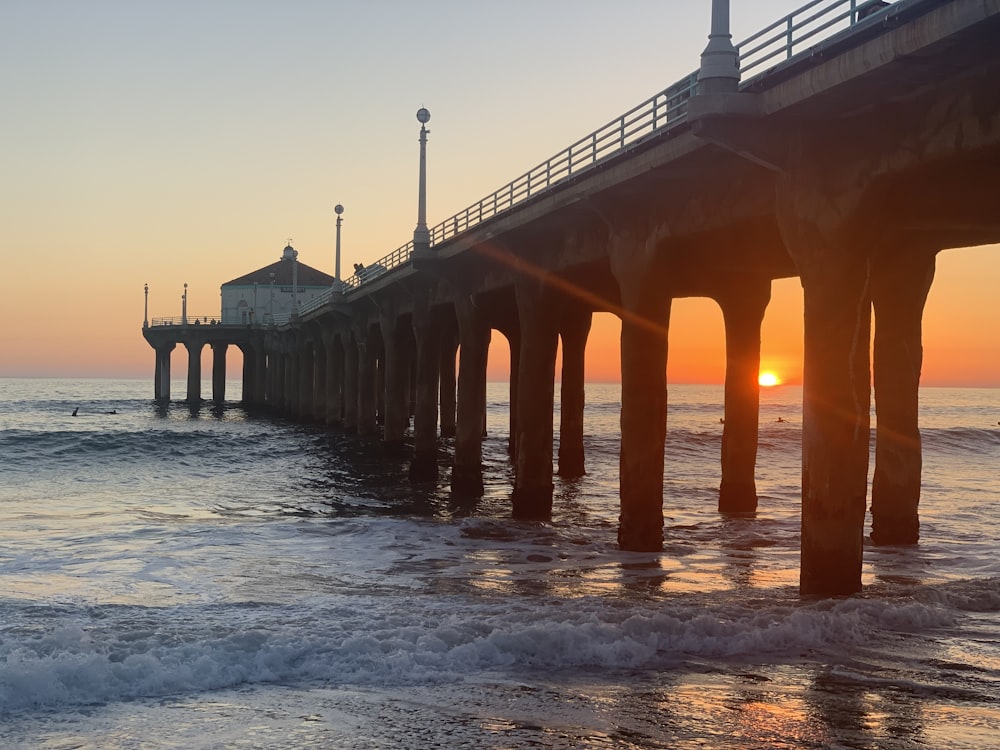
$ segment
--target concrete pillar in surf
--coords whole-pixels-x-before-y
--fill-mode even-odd
[[[319,331],[314,331],[312,337],[314,348],[312,394],[310,408],[309,420],[321,424],[326,424],[327,400],[327,370],[328,362],[325,341]]]
[[[518,387],[515,479],[512,497],[513,515],[518,518],[551,519],[553,487],[553,438],[554,372],[558,343],[558,308],[556,295],[544,282],[532,277],[521,277],[514,282],[520,328],[520,356],[517,373]]]
[[[296,353],[294,347],[282,354],[282,376],[279,408],[282,414],[288,417],[293,415],[295,408],[295,393],[297,389],[298,366]]]
[[[804,296],[804,346],[802,460],[802,515],[800,592],[805,595],[845,595],[860,591],[869,452],[870,369],[869,362],[871,311],[869,252],[879,230],[878,223],[860,221],[858,211],[863,193],[850,169],[838,170],[836,156],[819,141],[807,143],[805,133],[789,142],[792,153],[788,168],[777,176],[777,215],[784,242],[798,268]]]
[[[337,425],[343,423],[343,395],[344,359],[343,347],[341,335],[332,331],[324,330],[323,336],[326,355],[325,402],[325,423],[329,425]]]
[[[457,397],[456,439],[451,485],[453,493],[468,497],[480,497],[483,491],[482,443],[483,420],[486,404],[486,370],[491,329],[469,295],[461,295],[456,302],[460,345]]]
[[[315,391],[314,385],[315,381],[316,353],[315,343],[310,335],[302,335],[298,358],[299,369],[297,393],[298,399],[294,416],[302,421],[309,422],[313,420],[314,406],[313,400]]]
[[[714,296],[722,311],[725,325],[726,351],[725,400],[721,459],[722,469],[718,506],[720,512],[735,513],[754,512],[757,508],[755,470],[758,440],[760,388],[759,383],[761,332],[762,320],[770,299],[771,283],[769,278],[755,278],[742,274],[738,277],[718,280],[722,289]]]
[[[201,353],[205,342],[197,341],[183,342],[188,353],[187,391],[186,398],[188,404],[198,404],[201,400]]]
[[[377,360],[379,352],[378,340],[371,329],[366,329],[362,332],[356,331],[358,335],[358,355],[359,359],[358,374],[358,409],[357,434],[361,436],[372,436],[377,434],[377,411],[378,407],[377,392]]]
[[[387,310],[382,313],[379,321],[384,350],[385,374],[385,409],[383,417],[383,440],[386,450],[397,454],[402,451],[405,432],[409,423],[409,413],[408,340],[405,330],[401,330],[401,320],[393,311]]]
[[[562,364],[560,410],[560,435],[558,457],[558,474],[566,479],[585,475],[585,457],[583,444],[585,396],[585,378],[584,361],[587,341],[592,323],[592,314],[590,310],[577,305],[568,304],[564,306],[560,324],[560,334],[562,345]]]
[[[346,433],[356,433],[358,428],[359,402],[359,371],[360,363],[359,348],[356,335],[349,333],[344,337],[344,376],[343,399],[344,406],[343,417],[343,427]]]
[[[212,343],[211,347],[213,355],[212,388],[213,392],[212,399],[215,404],[220,405],[225,401],[226,377],[226,353],[229,345],[223,343]]]
[[[881,247],[872,259],[872,295],[875,323],[873,372],[877,421],[875,463],[871,502],[872,526],[871,539],[877,545],[916,544],[919,538],[919,506],[922,462],[922,448],[918,422],[918,393],[922,360],[922,313],[935,271],[935,252],[913,248]]]
[[[241,400],[244,406],[250,406],[254,404],[254,398],[256,371],[256,350],[250,345],[239,346],[242,356],[242,371]]]
[[[457,380],[456,373],[456,364],[458,349],[458,336],[451,326],[441,332],[439,373],[440,377],[439,399],[440,403],[440,432],[442,437],[455,437],[456,433]]]
[[[620,487],[621,512],[618,539],[621,549],[636,551],[657,551],[662,549],[664,444],[666,431],[667,388],[666,383],[667,339],[671,300],[664,290],[668,287],[657,248],[660,236],[666,234],[666,229],[638,227],[614,230],[610,239],[611,268],[620,288],[622,305],[621,361],[622,391],[621,418]]]
[[[439,383],[439,367],[441,355],[440,323],[432,312],[427,294],[423,293],[416,297],[412,320],[415,344],[416,380],[413,434],[414,438],[414,453],[409,470],[410,480],[417,482],[435,481],[438,476],[437,453],[437,427]]]
[[[154,394],[154,400],[159,403],[165,403],[170,401],[170,364],[171,354],[177,344],[171,343],[155,349]]]
[[[254,406],[261,407],[265,405],[267,400],[267,355],[264,347],[261,345],[254,348],[254,385],[252,402]]]

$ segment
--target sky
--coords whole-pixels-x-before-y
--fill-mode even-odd
[[[417,206],[418,107],[430,109],[428,153],[428,222],[432,227],[697,68],[710,23],[710,0],[509,0],[505,4],[458,0],[85,0],[0,0],[0,86],[3,102],[0,136],[0,223],[7,290],[0,297],[0,376],[149,377],[152,383],[153,353],[141,335],[144,283],[149,285],[149,317],[179,316],[184,282],[191,316],[218,314],[220,284],[277,260],[289,238],[305,264],[333,273],[336,203],[343,203],[342,269],[386,255],[412,238]],[[1000,245],[942,252],[924,318],[925,385],[1000,386]],[[678,300],[672,306],[669,381],[716,384],[725,377],[722,314],[707,300]],[[762,364],[790,383],[801,379],[802,299],[797,279],[776,281],[763,332]],[[594,381],[617,379],[618,319],[597,315],[588,351],[587,376]],[[732,28],[736,42],[800,6],[803,0],[732,0]],[[503,380],[506,359],[500,335],[495,333],[490,375]],[[180,351],[175,351],[174,374],[184,373]]]

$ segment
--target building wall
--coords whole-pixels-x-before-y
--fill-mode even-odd
[[[244,286],[225,285],[221,287],[221,323],[233,325],[268,324],[274,319],[285,320],[291,315],[293,302],[292,285],[259,284]],[[298,303],[300,308],[309,301],[329,291],[328,286],[304,286],[300,284],[297,288]]]

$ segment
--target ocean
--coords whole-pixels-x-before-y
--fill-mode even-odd
[[[489,385],[485,496],[477,502],[455,502],[448,491],[449,441],[442,441],[438,486],[410,486],[405,459],[382,454],[378,443],[246,412],[234,401],[221,407],[153,404],[151,380],[0,380],[0,748],[582,748],[984,748],[1000,746],[1000,390],[927,388],[920,393],[924,460],[921,543],[913,548],[865,548],[863,594],[843,599],[800,600],[798,592],[801,389],[783,386],[763,390],[757,482],[761,508],[754,517],[722,517],[716,512],[722,413],[722,387],[670,386],[665,490],[665,549],[661,554],[623,552],[616,548],[619,388],[588,384],[585,443],[589,474],[575,481],[556,479],[553,522],[524,523],[511,520],[506,383]]]

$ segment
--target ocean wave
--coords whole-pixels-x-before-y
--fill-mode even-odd
[[[34,628],[9,631],[0,644],[0,713],[62,706],[95,704],[281,681],[314,681],[341,686],[396,686],[440,681],[496,669],[670,669],[691,660],[753,661],[764,655],[795,659],[817,652],[835,653],[873,644],[890,632],[918,633],[954,625],[961,614],[943,603],[861,598],[808,602],[793,600],[735,604],[728,602],[669,602],[657,607],[616,606],[598,597],[527,606],[461,604],[431,608],[417,604],[401,609],[374,598],[305,611],[252,605],[216,606],[182,613],[113,608],[47,623],[43,633]]]
[[[20,465],[36,466],[41,459],[52,464],[79,462],[88,463],[94,460],[109,460],[117,458],[160,457],[175,458],[182,455],[197,455],[209,448],[214,453],[225,447],[227,439],[238,449],[241,445],[238,439],[207,431],[148,430],[138,431],[113,430],[107,431],[50,431],[6,430],[0,433],[0,454],[4,455],[6,465],[11,468]]]

